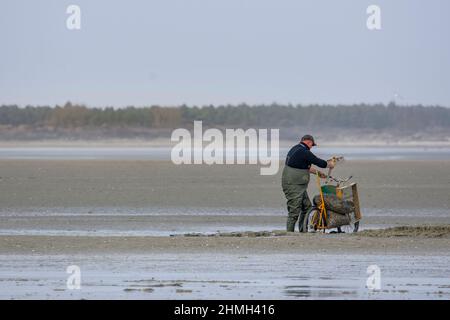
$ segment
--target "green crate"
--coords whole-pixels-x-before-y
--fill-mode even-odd
[[[321,185],[322,192],[325,194],[332,194],[336,195],[336,186],[332,185],[323,185],[322,187]]]

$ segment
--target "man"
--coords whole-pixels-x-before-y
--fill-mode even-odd
[[[308,184],[310,179],[310,173],[316,174],[317,172],[321,178],[326,178],[325,174],[311,167],[311,165],[315,165],[321,168],[333,168],[336,163],[332,160],[326,161],[315,156],[310,150],[313,146],[317,146],[312,135],[304,135],[301,140],[300,143],[291,148],[287,155],[284,169],[282,175],[282,188],[287,200],[288,215],[287,224],[287,231],[294,232],[296,222],[299,220],[299,232],[306,232],[303,228],[303,223],[307,212],[312,206],[307,193]]]

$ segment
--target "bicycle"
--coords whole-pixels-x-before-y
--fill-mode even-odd
[[[317,173],[317,182],[320,193],[320,202],[319,206],[315,205],[307,212],[304,221],[303,229],[307,232],[317,232],[335,229],[334,233],[353,233],[358,231],[362,217],[360,209],[358,192],[356,182],[348,183],[352,176],[351,176],[346,179],[340,179],[329,176],[328,177],[324,185],[321,185],[319,173]],[[352,201],[354,209],[347,213],[340,214],[332,211],[326,208],[324,196],[328,194],[334,195],[341,200]],[[334,182],[336,184],[329,184],[330,181]]]

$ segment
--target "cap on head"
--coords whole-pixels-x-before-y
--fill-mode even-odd
[[[306,140],[310,140],[313,144],[313,146],[317,146],[317,144],[316,144],[314,139],[312,135],[306,134],[308,135],[304,135],[301,139],[301,142]]]

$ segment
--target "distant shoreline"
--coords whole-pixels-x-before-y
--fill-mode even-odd
[[[53,147],[57,148],[70,147],[154,147],[172,147],[175,143],[167,139],[158,138],[154,139],[115,139],[81,140],[56,139],[40,140],[0,140],[0,148],[15,148],[13,147],[24,148],[29,147],[33,148],[38,147]],[[362,140],[344,141],[328,141],[320,143],[320,147],[359,147],[376,148],[380,147],[385,148],[410,148],[414,147],[435,148],[450,148],[450,140],[445,140],[419,141],[407,140],[389,141],[391,142],[372,140],[373,141]],[[299,141],[284,140],[280,140],[280,147],[288,147],[295,144]]]

